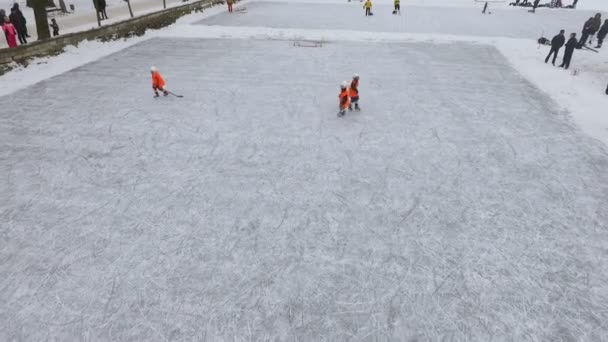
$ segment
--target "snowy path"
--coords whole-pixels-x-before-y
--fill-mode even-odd
[[[3,218],[0,243],[0,320],[0,340],[43,340],[49,335],[61,340],[297,340],[490,340],[494,339],[599,340],[608,333],[603,323],[608,321],[608,178],[608,156],[602,144],[583,135],[548,98],[522,78],[493,47],[460,43],[442,45],[424,44],[327,43],[323,48],[295,48],[286,40],[153,39],[29,88],[4,105],[0,128],[2,172],[0,211]],[[336,119],[336,81],[349,77],[355,66],[362,76],[363,112]],[[151,99],[147,75],[132,66],[144,63],[160,65],[172,90],[185,93],[185,98]],[[377,62],[346,63],[355,56],[373,56]]]

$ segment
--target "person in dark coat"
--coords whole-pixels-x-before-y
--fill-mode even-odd
[[[599,30],[602,24],[601,19],[601,13],[597,13],[593,19],[593,21],[590,30],[589,39],[589,43],[592,44],[593,44],[593,39],[595,35]]]
[[[23,28],[22,30],[24,31],[25,37],[30,38],[30,36],[27,29],[27,21],[25,17],[20,9],[18,4],[16,3],[14,3],[13,8],[12,6],[11,12],[16,12],[16,14],[19,20],[22,22]]]
[[[52,21],[51,22],[50,26],[53,30],[53,35],[54,37],[59,35],[59,25],[57,23],[55,18],[54,18],[50,20]]]
[[[598,42],[598,46],[597,44],[596,49],[598,49],[602,47],[602,45],[603,41],[608,34],[608,19],[606,19],[604,23],[600,29],[597,34]]]
[[[576,37],[576,33],[571,33],[570,38],[568,41],[565,45],[565,50],[562,63],[559,67],[564,67],[562,68],[568,69],[571,61],[574,50],[576,47],[578,43]]]
[[[533,4],[533,7],[532,12],[535,13],[535,11],[539,4],[540,0],[535,0]]]
[[[590,35],[590,31],[592,27],[594,18],[590,17],[585,23],[582,31],[582,35],[578,43],[578,49],[582,48],[582,46],[586,44],[589,36]]]
[[[16,2],[11,10],[11,13],[9,17],[11,22],[14,26],[17,31],[19,41],[21,45],[28,43],[26,39],[27,35],[27,31],[26,20],[22,13],[19,9],[19,6]]]
[[[552,65],[556,66],[555,65],[555,62],[561,48],[564,45],[565,41],[565,30],[560,30],[559,34],[553,37],[551,41],[551,47],[550,51],[545,60],[545,63],[549,63],[548,62],[550,58],[552,54],[553,56]]]
[[[108,19],[109,19],[107,15],[106,10],[107,5],[106,0],[93,0],[95,4],[96,1],[97,5],[98,15],[99,15],[101,20]]]

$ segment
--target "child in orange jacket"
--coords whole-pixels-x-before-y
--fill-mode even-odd
[[[151,70],[152,80],[152,86],[154,93],[154,97],[159,97],[159,95],[158,90],[162,91],[164,96],[168,96],[169,94],[167,90],[165,90],[166,83],[164,79],[156,67],[151,67],[150,72]]]
[[[354,104],[354,109],[357,111],[361,110],[360,109],[358,101],[359,101],[359,93],[358,89],[359,81],[359,76],[358,74],[354,74],[350,85],[349,92],[349,93],[351,104],[349,107],[349,110],[352,110],[352,104]]]
[[[348,83],[345,81],[340,85],[341,91],[339,95],[339,108],[340,110],[338,114],[339,117],[344,116],[346,112],[346,109],[350,107],[350,98],[348,88]]]

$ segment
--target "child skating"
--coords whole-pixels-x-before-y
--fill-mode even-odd
[[[348,87],[348,83],[345,81],[340,86],[341,90],[339,94],[339,111],[338,116],[341,117],[345,115],[347,107],[348,109],[350,105],[350,99]]]
[[[159,95],[158,90],[162,91],[164,96],[168,96],[169,94],[167,90],[165,90],[166,83],[164,79],[156,67],[151,67],[150,71],[152,76],[152,86],[154,93],[154,98],[159,97]]]
[[[358,74],[354,74],[350,85],[349,92],[350,101],[349,110],[353,110],[353,106],[352,106],[354,103],[354,108],[356,111],[360,111],[359,102],[359,93],[358,89],[359,81],[359,76]]]

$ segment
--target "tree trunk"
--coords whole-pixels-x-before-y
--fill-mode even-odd
[[[42,40],[50,38],[50,31],[49,27],[47,14],[46,10],[47,0],[27,0],[26,5],[29,7],[33,8],[35,18],[38,40]]]
[[[135,17],[134,16],[134,14],[133,14],[130,2],[130,0],[124,0],[127,2],[128,8],[130,15],[131,18]]]

